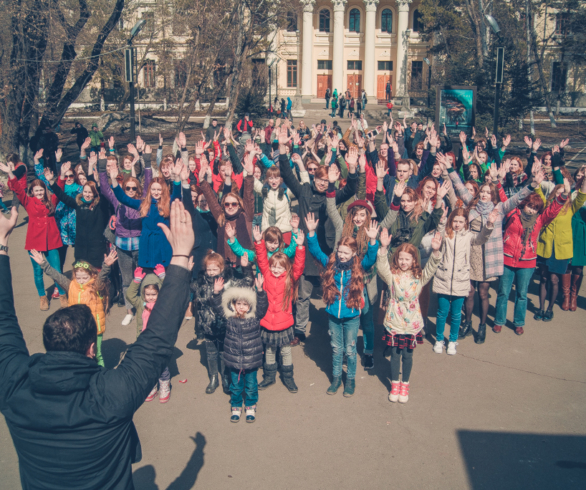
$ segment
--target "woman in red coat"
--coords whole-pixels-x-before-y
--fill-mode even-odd
[[[285,254],[281,252],[274,253],[269,260],[263,236],[258,226],[253,229],[255,241],[255,249],[258,267],[264,276],[264,287],[268,297],[269,306],[266,314],[260,322],[261,328],[261,338],[265,347],[264,379],[257,387],[262,390],[275,383],[278,366],[277,361],[277,349],[281,351],[281,367],[284,384],[290,392],[296,393],[298,389],[293,378],[293,368],[291,346],[291,342],[294,338],[294,319],[292,313],[292,304],[295,300],[297,295],[297,282],[303,273],[305,265],[304,233],[300,230],[296,238],[297,247],[293,265]]]
[[[506,322],[508,300],[513,282],[516,282],[516,295],[514,311],[514,321],[516,335],[524,334],[525,317],[527,308],[527,296],[528,286],[536,266],[537,254],[537,242],[541,229],[548,226],[559,213],[568,197],[569,191],[569,183],[568,189],[554,200],[545,210],[543,200],[539,195],[534,193],[525,198],[518,207],[509,213],[507,217],[507,223],[503,233],[504,273],[500,279],[496,307],[496,315],[493,331],[499,334]]]
[[[58,201],[55,195],[50,196],[44,183],[38,179],[33,180],[26,193],[26,179],[17,179],[10,166],[0,163],[0,169],[9,175],[8,186],[16,195],[28,213],[29,219],[25,247],[27,251],[34,249],[44,254],[50,265],[56,270],[61,272],[59,253],[58,249],[62,246],[61,236],[55,218],[55,208]],[[49,303],[45,290],[43,278],[43,270],[31,257],[31,262],[33,266],[35,284],[40,298],[40,309],[44,311],[49,309]],[[57,286],[62,307],[67,307],[68,303],[65,291]]]

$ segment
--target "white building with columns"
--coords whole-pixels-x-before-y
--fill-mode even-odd
[[[299,19],[292,18],[289,27],[278,32],[273,46],[276,53],[276,86],[278,98],[295,95],[299,87],[303,102],[323,98],[327,87],[342,93],[348,90],[356,97],[364,89],[371,104],[377,99],[384,100],[387,81],[391,82],[394,99],[408,96],[425,96],[430,68],[422,61],[427,55],[427,44],[423,43],[419,35],[421,24],[417,0],[301,0],[303,11]]]

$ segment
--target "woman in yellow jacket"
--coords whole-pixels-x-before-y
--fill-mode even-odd
[[[108,283],[107,279],[110,272],[110,267],[117,259],[116,251],[112,250],[108,256],[105,255],[101,271],[84,261],[77,261],[73,266],[73,279],[71,280],[50,266],[43,255],[35,250],[31,250],[31,256],[41,267],[45,273],[64,289],[68,291],[69,305],[84,304],[89,307],[96,322],[97,329],[96,360],[99,366],[105,367],[101,351],[102,336],[105,330],[106,316],[109,310],[108,305]]]
[[[553,317],[553,306],[557,296],[559,288],[560,276],[564,280],[562,287],[564,295],[564,303],[561,308],[568,310],[570,299],[570,285],[569,280],[565,281],[567,270],[573,256],[573,243],[572,220],[574,215],[586,202],[586,179],[584,179],[580,188],[576,194],[574,200],[568,199],[557,216],[542,232],[539,239],[537,253],[538,257],[537,262],[541,272],[540,291],[540,309],[534,316],[535,320],[551,321]],[[567,179],[564,179],[564,184],[558,184],[550,195],[548,200],[552,200],[562,193],[570,194],[570,185]],[[545,311],[545,302],[548,291],[548,281],[550,285],[549,305]],[[559,160],[559,153],[553,153],[554,166]],[[546,203],[545,197],[539,187],[535,192],[540,194]]]

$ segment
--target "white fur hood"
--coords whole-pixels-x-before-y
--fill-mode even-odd
[[[223,291],[222,298],[222,307],[226,318],[235,317],[235,312],[230,304],[234,300],[242,299],[249,303],[251,307],[245,317],[246,318],[254,318],[256,311],[256,293],[253,289],[240,287],[233,287]]]

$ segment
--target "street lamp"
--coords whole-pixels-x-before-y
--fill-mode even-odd
[[[430,104],[430,86],[432,73],[431,68],[431,64],[430,60],[426,57],[422,60],[428,65],[429,69],[428,81],[427,94],[427,106],[429,110]]]
[[[504,47],[497,47],[495,78],[495,90],[494,113],[493,117],[494,121],[493,128],[493,133],[496,137],[498,133],[499,105],[500,93],[501,86],[503,82],[504,68]],[[500,28],[496,20],[492,16],[487,14],[485,18],[494,33],[497,37],[499,41],[501,41]]]
[[[147,20],[141,18],[134,26],[131,31],[129,39],[127,41],[128,51],[130,51],[129,56],[127,53],[127,59],[130,55],[130,62],[127,61],[127,80],[129,80],[130,104],[130,133],[131,141],[135,142],[135,105],[134,96],[135,98],[134,89],[134,57],[132,47],[132,42],[145,25]]]

